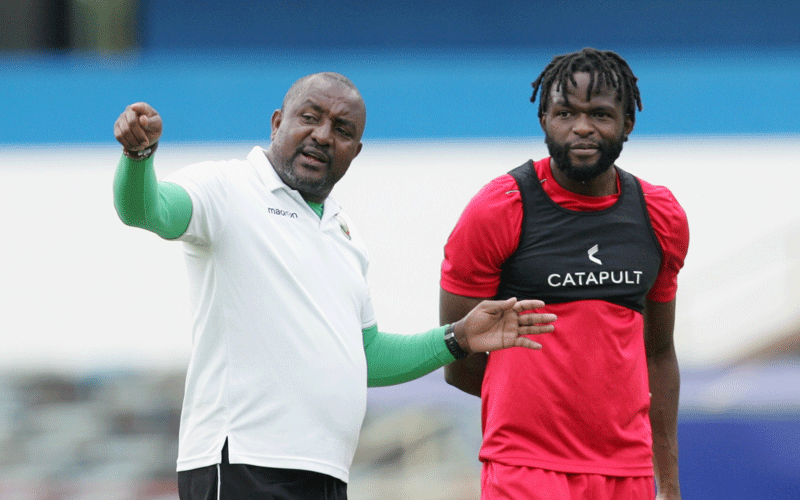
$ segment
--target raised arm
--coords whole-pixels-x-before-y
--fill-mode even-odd
[[[677,500],[681,499],[678,475],[678,457],[677,424],[680,382],[678,363],[673,340],[675,313],[675,301],[659,302],[647,300],[645,312],[645,337],[651,397],[650,417],[653,440],[654,468],[659,500]]]
[[[185,190],[174,184],[157,181],[153,165],[153,156],[163,129],[162,120],[156,110],[146,103],[139,102],[128,106],[115,122],[114,133],[117,140],[123,147],[123,155],[116,170],[114,182],[114,204],[120,218],[125,224],[146,229],[168,239],[178,238],[188,227],[192,211],[191,201]]]

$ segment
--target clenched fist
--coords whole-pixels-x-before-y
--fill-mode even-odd
[[[114,134],[116,139],[127,151],[140,151],[156,143],[162,134],[163,124],[161,117],[155,109],[145,102],[140,102],[129,105],[116,121],[114,125]]]

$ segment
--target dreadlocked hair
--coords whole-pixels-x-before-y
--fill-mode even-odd
[[[568,81],[574,86],[578,86],[573,74],[584,72],[589,74],[591,79],[587,91],[587,100],[591,99],[592,92],[597,88],[604,86],[617,89],[617,101],[621,102],[624,96],[626,101],[624,105],[626,114],[634,116],[636,108],[641,112],[643,108],[636,78],[627,63],[622,57],[611,51],[602,51],[591,48],[585,48],[580,51],[569,54],[556,56],[532,84],[533,92],[530,102],[535,102],[537,94],[541,89],[538,116],[541,118],[547,110],[550,102],[549,95],[554,82],[557,91],[565,89]]]

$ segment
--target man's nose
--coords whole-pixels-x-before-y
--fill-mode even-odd
[[[574,133],[582,137],[588,136],[590,134],[594,131],[594,129],[591,123],[589,116],[582,114],[578,114],[574,120],[572,129]]]
[[[332,136],[332,124],[327,120],[322,120],[314,129],[312,133],[312,138],[319,144],[330,144]]]

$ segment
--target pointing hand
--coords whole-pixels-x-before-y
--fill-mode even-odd
[[[140,151],[157,142],[162,134],[163,122],[157,111],[148,104],[143,102],[129,105],[116,121],[114,125],[114,134],[117,140],[126,149],[132,151]]]

